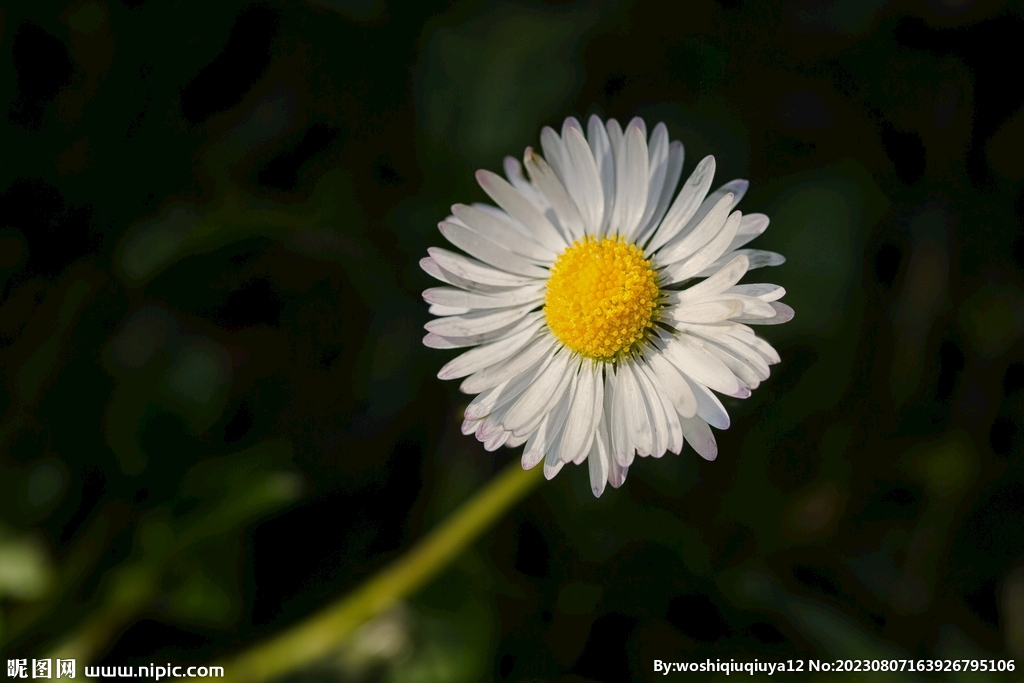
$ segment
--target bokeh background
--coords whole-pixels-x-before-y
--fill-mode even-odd
[[[538,143],[539,130],[575,113],[663,121],[687,149],[686,174],[706,153],[716,155],[721,179],[751,178],[743,210],[769,213],[773,225],[757,244],[789,258],[759,279],[785,285],[796,319],[763,332],[784,359],[750,400],[724,400],[734,419],[712,464],[687,451],[634,465],[623,488],[592,498],[585,468],[569,468],[528,498],[419,594],[358,632],[337,654],[292,678],[327,681],[620,681],[653,677],[652,660],[782,660],[815,657],[1024,657],[1024,237],[1024,83],[1018,74],[1024,5],[974,0],[853,0],[515,3],[342,0],[249,3],[76,0],[2,4],[0,24],[0,645],[5,657],[39,657],[71,642],[92,662],[206,664],[244,649],[339,598],[398,555],[520,453],[489,453],[457,430],[466,398],[433,376],[450,355],[420,346],[429,278],[417,266],[451,203],[484,200],[471,174]]]

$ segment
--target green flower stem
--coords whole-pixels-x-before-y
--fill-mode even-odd
[[[236,681],[250,683],[268,681],[315,662],[331,653],[358,627],[423,587],[498,518],[528,494],[541,479],[541,467],[525,472],[515,460],[405,554],[367,580],[352,593],[282,633],[220,664],[224,666],[224,683]]]

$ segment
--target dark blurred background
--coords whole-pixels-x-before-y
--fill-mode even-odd
[[[343,595],[392,559],[520,453],[489,453],[457,429],[466,398],[433,376],[450,354],[421,347],[428,277],[417,266],[451,203],[484,200],[471,174],[538,142],[540,128],[575,113],[663,121],[687,149],[686,174],[703,155],[715,154],[722,180],[751,178],[743,210],[769,213],[773,224],[758,245],[786,254],[788,263],[748,279],[783,284],[798,315],[790,324],[762,330],[784,359],[748,401],[724,399],[733,419],[713,464],[691,452],[635,464],[624,487],[593,500],[585,468],[568,468],[520,505],[419,595],[363,628],[333,657],[298,678],[349,681],[619,681],[652,677],[652,660],[782,660],[813,657],[1024,657],[1024,237],[1024,83],[1019,74],[1024,5],[978,0],[855,0],[517,3],[336,0],[255,3],[77,0],[66,3],[3,3],[0,15],[0,641],[5,657],[40,657],[62,645],[90,662],[203,664],[241,650]]]

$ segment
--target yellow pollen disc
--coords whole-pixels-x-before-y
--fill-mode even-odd
[[[646,329],[652,326],[652,317],[659,294],[655,273],[639,247],[614,238],[595,239],[587,236],[582,242],[576,241],[557,257],[547,284],[544,310],[549,328],[563,344],[579,354],[598,360],[611,360],[643,339]]]

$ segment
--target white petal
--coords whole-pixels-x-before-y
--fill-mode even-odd
[[[597,375],[600,371],[590,362],[583,362],[576,380],[576,390],[561,439],[558,456],[564,462],[573,462],[590,450],[596,427],[595,412],[595,397],[603,383]]]
[[[733,195],[732,204],[730,209],[734,209],[745,194],[749,186],[748,180],[736,179],[724,184],[706,197],[699,208],[690,221],[690,225],[693,225],[700,221],[717,203],[720,199],[728,194]]]
[[[680,421],[684,438],[701,457],[709,461],[717,459],[718,449],[714,436],[706,422],[699,417],[689,419],[683,418]]]
[[[775,315],[770,317],[756,317],[744,315],[735,318],[736,321],[752,324],[769,325],[783,324],[791,320],[794,316],[794,310],[789,306],[780,302],[771,302],[767,304],[775,310]]]
[[[703,277],[709,276],[719,269],[735,255],[742,254],[748,257],[750,270],[767,266],[776,266],[785,263],[785,257],[774,252],[752,249],[740,249],[734,252],[726,252],[723,256],[703,270],[698,276]]]
[[[592,443],[591,450],[587,457],[591,486],[595,497],[601,497],[608,480],[609,468],[609,456],[607,447],[599,422],[599,427]]]
[[[503,426],[518,435],[528,434],[533,430],[550,408],[561,396],[570,381],[571,373],[569,366],[571,357],[567,351],[559,350],[554,356],[546,369],[520,396],[503,419]]]
[[[615,191],[615,163],[607,131],[604,125],[597,116],[592,116],[588,123],[588,143],[595,161],[602,188],[603,204],[602,220],[596,231],[596,235],[600,237],[604,235],[612,213]]]
[[[685,323],[715,323],[724,321],[742,314],[744,305],[739,301],[727,300],[705,301],[694,303],[688,303],[677,306],[667,311],[667,317],[674,322]]]
[[[685,325],[680,330],[693,335],[699,336],[707,341],[706,347],[711,352],[713,346],[717,346],[725,350],[755,370],[759,380],[767,379],[770,373],[768,365],[764,357],[749,344],[749,340],[754,338],[745,335],[741,338],[727,332],[718,331],[718,326],[692,325]]]
[[[684,161],[684,148],[681,142],[673,141],[669,144],[669,151],[665,169],[665,177],[660,196],[654,211],[640,235],[638,242],[643,243],[649,240],[660,225],[668,209],[677,188]]]
[[[578,358],[573,364],[573,377],[567,390],[551,411],[548,426],[548,435],[547,446],[545,450],[545,464],[551,466],[563,464],[568,461],[561,459],[560,454],[566,431],[569,426],[568,419],[577,394],[579,389],[578,366]]]
[[[752,284],[734,285],[725,292],[732,293],[755,297],[763,301],[768,302],[776,301],[785,295],[786,291],[782,286],[766,283],[754,283]]]
[[[486,390],[473,399],[467,407],[464,414],[467,419],[483,419],[505,406],[511,407],[514,403],[549,367],[553,358],[549,358],[542,361],[526,372],[520,374],[493,388]],[[501,412],[502,429],[507,429],[504,424],[504,416],[508,413],[508,409]]]
[[[504,445],[511,434],[508,432],[499,432],[499,433],[489,438],[483,442],[484,447],[486,451],[491,452],[495,451],[503,445]]]
[[[519,437],[514,435],[515,434],[510,434],[506,440],[505,445],[510,448],[514,448],[524,444],[528,440],[528,436]]]
[[[614,398],[615,406],[613,416],[620,418],[618,426],[614,421],[611,425],[615,456],[623,467],[632,463],[634,450],[642,450],[649,453],[653,447],[652,428],[644,401],[641,388],[631,367],[631,363],[627,361],[620,364],[617,370],[617,381]]]
[[[625,482],[628,472],[628,467],[624,467],[620,465],[613,458],[610,463],[610,467],[608,477],[608,483],[614,488],[620,488]]]
[[[618,234],[631,241],[639,227],[640,220],[646,205],[648,180],[648,156],[645,136],[639,127],[631,123],[625,133],[621,155],[616,155],[616,197],[609,229],[610,234]]]
[[[431,257],[441,268],[462,278],[483,284],[506,287],[514,287],[537,281],[537,278],[520,276],[485,264],[475,259],[439,247],[431,247],[427,249]]]
[[[741,384],[732,372],[717,358],[704,349],[700,340],[685,334],[665,342],[663,350],[665,357],[685,375],[723,394],[730,395],[741,393]]]
[[[561,463],[557,457],[557,452],[553,450],[554,443],[560,436],[574,392],[573,382],[569,386],[542,421],[539,429],[529,441],[527,447],[531,454],[531,459],[536,457],[538,453],[545,457],[545,477],[550,466],[558,465],[554,472],[559,471]],[[526,455],[524,450],[524,460]]]
[[[521,223],[532,233],[539,243],[547,247],[556,253],[560,253],[567,245],[566,241],[554,226],[544,216],[538,208],[498,175],[485,170],[481,170],[476,172],[476,178],[482,189],[503,209],[513,218]]]
[[[541,148],[545,159],[554,170],[559,178],[564,178],[568,167],[567,154],[563,141],[557,132],[549,126],[542,127],[540,138],[541,142]]]
[[[601,177],[593,154],[581,130],[575,127],[571,127],[564,132],[563,140],[568,156],[569,165],[566,170],[565,182],[567,190],[574,201],[583,220],[585,231],[589,234],[597,234],[603,224],[606,202]]]
[[[574,129],[582,133],[582,126],[579,120],[574,117],[570,116],[563,120],[562,135],[563,141],[567,140],[568,130]]]
[[[543,213],[547,206],[546,200],[535,186],[525,179],[522,172],[522,166],[516,158],[511,156],[506,156],[503,161],[503,167],[507,178],[512,186]],[[522,234],[532,238],[530,232],[523,226],[516,221],[510,220],[514,228]]]
[[[711,426],[721,430],[729,429],[730,419],[726,410],[719,400],[709,389],[698,382],[690,381],[691,386],[697,399],[697,415]]]
[[[661,377],[650,364],[639,364],[638,366],[645,372],[649,380],[655,389],[654,395],[660,401],[666,422],[666,449],[676,454],[682,453],[683,440],[678,413],[669,397],[668,392],[661,381]]]
[[[468,313],[464,315],[450,316],[433,319],[423,325],[426,330],[445,337],[470,337],[500,330],[521,320],[535,307],[532,303],[520,307],[505,309],[490,309]]]
[[[755,337],[746,341],[765,358],[769,365],[776,364],[781,361],[779,354],[768,342],[758,337]]]
[[[524,238],[522,233],[510,230],[507,224],[493,216],[475,207],[462,204],[455,204],[452,208],[453,215],[473,231],[513,252],[539,263],[549,263],[553,261],[556,253],[530,238]]]
[[[546,435],[548,419],[549,414],[546,414],[537,429],[528,439],[521,458],[521,462],[523,469],[531,469],[544,459],[546,443],[545,439]]]
[[[484,294],[503,293],[514,287],[486,284],[463,278],[443,268],[431,257],[425,257],[419,261],[421,269],[436,279],[468,291]],[[522,278],[524,285],[538,280]]]
[[[682,188],[654,235],[647,249],[648,253],[653,253],[678,235],[690,223],[692,218],[699,208],[706,195],[712,181],[715,169],[715,161],[713,156],[706,156],[697,166]]]
[[[683,235],[659,251],[655,258],[658,264],[667,265],[689,258],[721,232],[728,220],[731,203],[731,196],[721,197],[715,206],[694,229]]]
[[[489,215],[511,230],[527,239],[535,242],[537,241],[533,234],[524,226],[500,208],[484,202],[473,202],[470,206]],[[523,182],[527,182],[533,193],[537,198],[538,210],[547,210],[546,201],[541,193],[528,181]],[[520,164],[517,160],[516,165]]]
[[[606,384],[604,378],[604,370],[602,366],[595,366],[595,388],[593,397],[592,430],[596,438],[601,422],[605,420],[604,407],[604,396]],[[586,456],[585,452],[581,457],[574,461],[579,465]]]
[[[657,385],[650,378],[643,363],[636,363],[633,367],[635,375],[642,392],[648,415],[648,421],[651,426],[651,441],[649,447],[648,454],[656,458],[662,457],[667,449],[669,436],[667,420]]]
[[[688,259],[672,265],[664,269],[663,274],[666,283],[682,282],[692,277],[698,276],[709,265],[721,257],[734,236],[741,218],[740,212],[736,211],[730,217],[717,235]]]
[[[696,415],[697,407],[696,399],[688,381],[683,374],[658,351],[652,351],[645,356],[649,362],[652,370],[665,391],[666,397],[679,415],[686,417],[692,417]]]
[[[546,460],[543,467],[543,473],[546,479],[549,480],[553,479],[565,464],[559,461],[552,463],[550,463]]]
[[[423,340],[424,345],[431,348],[462,348],[498,340],[514,334],[535,320],[543,317],[543,312],[537,311],[527,314],[509,324],[494,331],[468,336],[446,336],[432,332],[426,335]]]
[[[763,233],[767,228],[769,224],[769,220],[768,216],[758,213],[745,214],[735,237],[727,251],[733,251],[745,245]]]
[[[749,181],[745,179],[735,179],[726,183],[715,192],[728,193],[732,193],[734,197],[733,207],[737,206],[744,197],[749,188]]]
[[[744,318],[748,317],[761,319],[774,318],[778,313],[771,303],[763,301],[761,299],[740,294],[723,293],[710,300],[730,300],[740,302],[743,308],[741,316],[736,319],[742,322]]]
[[[646,128],[646,124],[643,118],[636,115],[629,123],[626,128],[632,127],[636,127],[641,133],[646,144],[648,133]]]
[[[555,173],[545,160],[528,147],[524,156],[524,162],[533,181],[545,196],[553,210],[557,219],[567,238],[580,239],[584,233],[584,224],[576,205]]]
[[[527,371],[537,364],[543,361],[547,355],[551,353],[556,341],[550,334],[543,334],[533,340],[521,351],[510,358],[476,372],[465,379],[460,386],[461,391],[468,394],[475,394],[508,380],[523,372]]]
[[[453,307],[433,304],[427,308],[429,313],[436,316],[443,316],[462,315],[471,312],[473,309],[465,307]]]
[[[470,403],[464,411],[464,416],[466,420],[480,420],[486,418],[497,405],[505,388],[509,385],[510,380],[484,391],[477,395]]]
[[[613,156],[613,160],[617,163],[618,158],[622,155],[622,149],[624,141],[624,136],[622,128],[616,119],[607,119],[605,126]]]
[[[539,304],[544,298],[545,287],[543,283],[537,283],[499,293],[489,294],[474,293],[451,287],[442,287],[430,288],[423,291],[422,296],[424,300],[442,307],[472,309],[489,309],[504,308],[532,303]],[[470,311],[458,311],[459,315]]]
[[[648,145],[648,182],[646,204],[636,234],[638,238],[642,236],[658,205],[668,170],[668,161],[669,141],[667,128],[664,123],[658,123],[652,131]]]
[[[523,330],[505,339],[478,346],[465,352],[442,367],[438,374],[439,379],[446,380],[464,377],[504,360],[516,353],[521,349],[533,338],[542,323],[538,321]]]
[[[667,393],[663,387],[660,387],[659,396],[661,400],[668,426],[668,450],[677,455],[682,452],[684,439],[681,431],[680,418],[679,414],[675,409],[668,397]],[[659,386],[658,378],[651,370],[652,381]]]
[[[442,349],[446,349],[461,348],[470,346],[474,346],[479,343],[475,341],[467,342],[459,341],[466,338],[454,337],[447,337],[433,333],[429,333],[422,338],[423,345],[429,348]]]
[[[444,221],[439,224],[439,229],[448,241],[474,257],[496,268],[527,277],[542,279],[546,278],[549,273],[533,262],[482,236],[463,226],[453,222]]]
[[[713,342],[709,342],[705,347],[708,351],[720,359],[748,388],[747,393],[749,397],[749,390],[756,389],[759,385],[762,379],[758,371],[751,365],[740,358],[735,354]],[[740,396],[745,399],[748,396]]]
[[[719,294],[727,290],[738,282],[748,270],[748,260],[743,254],[734,258],[720,270],[706,279],[684,290],[676,292],[669,292],[666,298],[669,304],[679,304],[696,300],[705,297]]]

